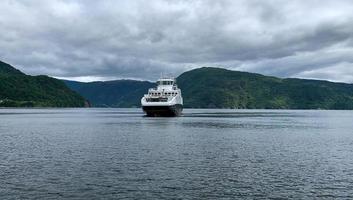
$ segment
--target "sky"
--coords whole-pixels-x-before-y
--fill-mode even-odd
[[[2,0],[0,4],[0,60],[11,64],[25,73],[33,75],[43,74],[55,77],[83,81],[123,79],[156,80],[163,74],[177,76],[188,70],[205,66],[252,72],[281,77],[292,77],[316,79],[353,83],[353,0],[347,0],[177,0],[7,0]]]

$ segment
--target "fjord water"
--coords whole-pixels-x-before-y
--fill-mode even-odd
[[[176,118],[145,118],[140,109],[1,109],[0,116],[0,199],[115,199],[122,198],[145,199],[229,199],[240,198],[244,199],[279,198],[306,199],[349,199],[353,197],[353,111],[347,111],[219,110],[184,110],[184,116]]]

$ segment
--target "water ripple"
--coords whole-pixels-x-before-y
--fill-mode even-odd
[[[220,110],[196,110],[186,109],[182,118],[146,118],[139,109],[0,109],[0,189],[1,199],[353,199],[353,193],[353,133],[353,111],[326,111]]]

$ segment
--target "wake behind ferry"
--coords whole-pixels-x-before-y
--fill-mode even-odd
[[[148,117],[149,116],[159,117],[160,116],[180,116],[182,112],[183,108],[183,101],[181,93],[181,90],[177,87],[175,78],[162,78],[157,80],[157,88],[151,88],[148,90],[148,94],[146,94],[142,97],[141,102],[142,108]]]

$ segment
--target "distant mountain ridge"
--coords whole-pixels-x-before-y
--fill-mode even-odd
[[[178,85],[182,90],[185,107],[194,108],[234,108],[265,109],[353,109],[353,85],[344,83],[336,83],[325,81],[298,79],[289,78],[284,79],[252,73],[235,71],[219,68],[204,67],[185,72],[177,78]],[[148,88],[156,86],[155,84],[147,81],[121,80],[115,81],[84,83],[79,82],[65,81],[68,86],[79,93],[87,99],[95,106],[122,107],[139,107],[141,97],[147,92]]]
[[[38,76],[30,76],[25,74],[6,63],[0,61],[0,107],[81,107],[85,106],[85,99],[78,94],[67,87],[62,81],[46,76],[42,75]]]
[[[155,84],[147,81],[123,80],[109,81],[105,81],[91,82],[87,83],[81,82],[64,80],[64,81],[68,87],[77,92],[90,101],[91,105],[97,107],[140,107],[140,100],[143,94],[150,88],[155,86]]]

